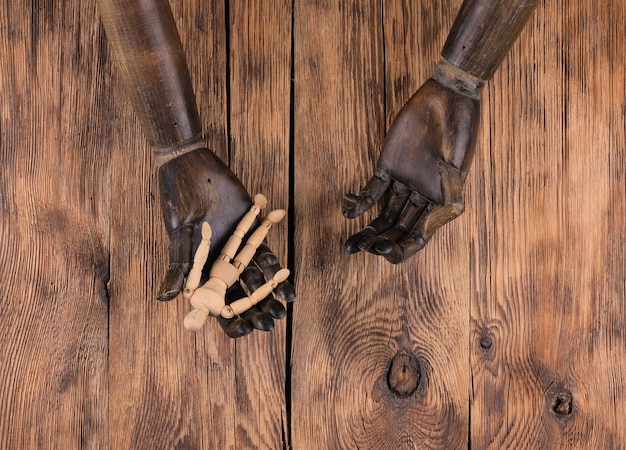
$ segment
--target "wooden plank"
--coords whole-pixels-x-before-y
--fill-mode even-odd
[[[107,139],[97,124],[107,119],[112,102],[98,97],[105,86],[96,69],[100,59],[100,32],[96,24],[94,5],[90,3],[46,2],[26,8],[17,3],[5,2],[0,6],[0,214],[0,281],[2,285],[0,325],[0,448],[89,448],[106,447],[108,438],[107,353],[109,245],[109,159],[101,149]]]
[[[344,192],[356,189],[371,176],[385,129],[385,107],[395,111],[425,79],[426,67],[432,68],[445,38],[445,29],[454,17],[435,2],[384,2],[384,12],[376,2],[327,2],[297,3],[295,13],[295,184],[296,228],[300,237],[296,242],[296,277],[302,300],[294,306],[293,385],[293,448],[410,448],[419,447],[458,448],[466,445],[469,426],[468,403],[468,378],[469,252],[461,243],[467,239],[462,218],[441,231],[424,252],[402,265],[396,266],[367,254],[344,255],[341,243],[366,222],[362,219],[349,223],[341,216],[340,203]],[[415,393],[403,399],[390,392],[387,379],[392,358],[408,361],[416,357],[421,370],[421,381]],[[410,48],[421,48],[417,53],[406,50]],[[430,33],[440,33],[436,39]]]
[[[235,351],[232,343],[215,321],[210,321],[200,333],[192,334],[183,330],[182,321],[189,308],[180,297],[168,303],[158,303],[154,298],[167,264],[167,240],[159,208],[156,172],[151,160],[150,151],[139,127],[131,118],[130,106],[121,102],[111,126],[119,137],[113,148],[112,255],[110,352],[110,396],[111,448],[235,448]],[[198,103],[210,148],[227,162],[226,133],[226,15],[223,2],[172,2],[173,11],[185,50],[197,95]],[[107,95],[121,99],[126,97],[118,81]]]
[[[230,120],[229,124],[231,168],[239,176],[251,195],[262,193],[268,198],[267,214],[271,209],[282,208],[287,209],[289,205],[290,109],[291,43],[292,0],[265,2],[244,0],[229,2],[230,70],[229,90]],[[236,448],[256,448],[281,449],[288,440],[288,424],[285,388],[286,366],[286,320],[275,321],[275,329],[269,333],[256,331],[230,345],[236,346],[235,394]],[[271,230],[267,241],[283,266],[288,266],[288,218]]]
[[[487,91],[487,114],[475,174],[476,229],[481,230],[473,244],[472,359],[472,447],[482,448],[619,448],[625,441],[624,423],[618,417],[626,408],[623,390],[625,365],[624,316],[623,231],[624,206],[623,159],[624,46],[617,31],[624,28],[624,2],[544,2]]]

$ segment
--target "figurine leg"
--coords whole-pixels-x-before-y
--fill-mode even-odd
[[[253,204],[249,211],[245,214],[238,224],[235,230],[227,242],[222,249],[219,259],[228,261],[232,260],[234,256],[241,244],[244,236],[249,230],[261,211],[267,204],[266,198],[261,194],[257,194],[254,198]]]
[[[237,255],[232,262],[233,266],[238,269],[240,274],[245,269],[252,259],[258,248],[260,246],[267,235],[271,227],[282,220],[286,214],[285,210],[280,209],[271,211],[268,215],[264,217],[261,224],[249,237],[244,246]]]
[[[278,209],[270,212],[263,220],[261,224],[248,238],[245,245],[233,260],[232,264],[241,274],[248,265],[252,259],[273,225],[281,221],[285,217],[286,211]],[[269,295],[279,284],[286,280],[289,275],[289,269],[279,269],[274,276],[248,296],[225,306],[222,311],[221,316],[227,318],[231,318],[248,310]]]
[[[203,268],[208,258],[210,247],[210,241],[212,233],[211,228],[208,222],[202,222],[202,238],[195,253],[192,267],[187,277],[187,279],[183,293],[183,299],[189,300],[195,291],[199,286]]]

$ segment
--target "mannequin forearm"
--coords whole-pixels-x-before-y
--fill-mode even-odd
[[[169,4],[167,0],[98,0],[99,9],[107,35],[129,96],[132,102],[135,112],[140,120],[147,138],[153,148],[171,147],[194,138],[202,132],[194,94],[185,57]]]
[[[464,0],[442,51],[442,56],[451,63],[469,73],[483,80],[487,80],[491,78],[508,52],[510,48],[519,35],[539,0]]]

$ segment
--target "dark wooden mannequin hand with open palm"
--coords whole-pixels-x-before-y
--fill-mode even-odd
[[[397,115],[384,142],[375,173],[358,195],[346,194],[342,211],[347,218],[355,218],[381,201],[381,211],[377,218],[347,240],[345,249],[349,254],[363,250],[382,256],[393,263],[400,263],[424,247],[437,229],[462,214],[465,207],[462,194],[463,185],[472,161],[478,130],[480,110],[480,92],[486,80],[490,79],[520,32],[537,3],[537,0],[465,0],[442,51],[443,58],[438,64],[432,77],[421,86]]]

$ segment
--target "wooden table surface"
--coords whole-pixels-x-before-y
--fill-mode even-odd
[[[172,5],[189,62],[207,138],[212,149],[229,164],[251,193],[264,192],[273,207],[287,206],[290,218],[270,233],[269,244],[293,272],[299,300],[273,332],[231,341],[213,320],[197,335],[183,331],[182,320],[189,308],[181,299],[162,304],[153,299],[165,269],[167,240],[159,211],[157,182],[151,153],[125,94],[93,1],[2,2],[0,19],[0,448],[245,449],[557,448],[610,449],[626,447],[626,125],[626,0],[543,1],[504,63],[484,89],[481,128],[475,160],[465,188],[466,214],[440,230],[423,252],[398,267],[367,254],[346,255],[342,241],[373,217],[347,221],[340,212],[343,193],[357,190],[371,175],[386,129],[401,106],[430,74],[461,1],[418,0],[228,1],[172,0]],[[396,381],[418,370],[420,383],[412,394],[400,397],[390,390],[389,371],[393,359]]]

